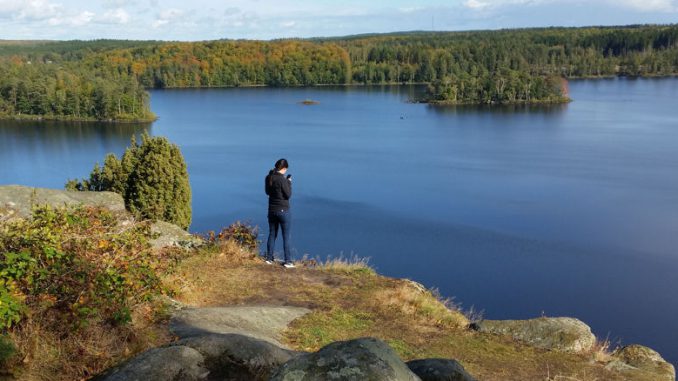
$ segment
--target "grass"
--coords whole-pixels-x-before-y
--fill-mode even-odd
[[[317,266],[318,269],[331,272],[348,274],[355,273],[363,273],[367,275],[376,275],[374,269],[369,266],[369,259],[357,257],[358,256],[346,257],[341,256],[336,258],[328,258],[324,261],[320,260],[316,260]]]
[[[366,261],[355,257],[301,261],[297,269],[286,269],[281,266],[267,265],[253,252],[231,241],[219,241],[194,251],[163,277],[162,286],[166,293],[184,304],[200,307],[238,305],[299,306],[309,308],[312,312],[294,321],[284,333],[283,343],[295,350],[314,351],[334,341],[368,336],[383,339],[405,360],[425,358],[455,358],[477,379],[486,381],[535,380],[555,381],[576,380],[621,380],[650,381],[652,376],[641,372],[620,374],[603,368],[609,360],[609,341],[602,341],[589,353],[576,355],[533,348],[506,337],[476,332],[468,328],[471,321],[477,318],[477,313],[460,311],[451,300],[441,298],[437,293],[409,280],[388,278],[377,274]],[[161,302],[147,302],[133,306],[131,325],[113,327],[94,321],[66,338],[55,335],[48,317],[31,316],[28,322],[9,334],[17,353],[10,360],[9,368],[20,369],[14,376],[21,380],[68,380],[85,378],[116,364],[146,349],[164,344],[172,340],[167,328],[169,314]],[[0,340],[0,352],[11,352],[13,348],[3,348]]]
[[[175,290],[177,300],[195,306],[253,305],[290,305],[310,308],[312,312],[294,321],[284,333],[284,343],[295,350],[314,351],[334,341],[368,336],[380,338],[390,344],[404,360],[423,358],[452,358],[461,362],[468,371],[480,380],[626,380],[649,381],[650,377],[642,372],[621,374],[605,369],[609,344],[600,343],[592,353],[574,354],[537,349],[520,343],[506,337],[476,332],[467,328],[470,320],[449,301],[441,299],[437,294],[412,281],[379,276],[364,260],[353,258],[339,258],[322,261],[316,260],[303,260],[299,268],[291,270],[265,264],[253,254],[229,244],[210,249],[203,249],[202,253],[184,262],[171,277],[166,278],[166,286]],[[470,317],[477,318],[475,311]]]
[[[145,304],[136,307],[132,315],[132,324],[125,326],[115,327],[97,322],[91,324],[66,337],[61,337],[50,326],[55,322],[45,321],[39,316],[35,316],[9,335],[16,348],[16,355],[9,360],[5,369],[10,369],[13,377],[19,380],[38,380],[71,381],[77,378],[92,376],[111,366],[144,350],[168,343],[171,339],[166,326],[167,321],[165,316],[156,314],[156,306]]]

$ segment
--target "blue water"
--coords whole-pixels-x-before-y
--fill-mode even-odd
[[[625,344],[640,343],[657,349],[669,360],[678,364],[678,299],[674,293],[678,285],[678,140],[678,79],[573,81],[569,86],[574,102],[564,106],[523,108],[436,107],[406,102],[420,87],[364,87],[350,88],[167,90],[152,92],[152,109],[161,118],[151,125],[127,125],[0,122],[0,182],[60,188],[67,178],[84,177],[107,152],[121,153],[132,135],[146,130],[179,143],[187,161],[193,189],[194,231],[214,230],[235,220],[247,220],[265,228],[266,199],[263,190],[263,177],[278,157],[288,158],[293,176],[293,245],[297,256],[369,256],[371,264],[384,274],[415,279],[468,307],[484,310],[486,318],[499,319],[565,315],[578,317],[591,325],[598,336]],[[298,103],[305,99],[315,99],[321,104],[307,107]]]

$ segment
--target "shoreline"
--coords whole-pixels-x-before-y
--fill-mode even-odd
[[[357,88],[387,86],[418,86],[431,85],[426,82],[385,82],[372,84],[360,83],[324,84],[285,86],[273,86],[265,84],[249,84],[229,86],[216,86],[147,88],[146,91],[179,90],[222,89],[251,88],[289,89],[335,87],[349,88],[353,87]],[[154,114],[151,118],[129,119],[108,119],[84,118],[68,116],[54,116],[18,114],[20,115],[0,115],[0,120],[11,121],[28,121],[41,122],[46,121],[126,124],[153,123],[160,118]],[[494,102],[488,103],[427,100],[423,99],[411,99],[407,103],[424,104],[439,106],[487,106],[492,107],[499,106],[566,105],[576,100],[568,97],[560,100],[505,102]],[[665,79],[678,78],[678,73],[662,75],[645,75],[633,76],[616,74],[612,75],[569,77],[565,80],[585,80],[636,79]]]
[[[97,123],[120,124],[132,124],[151,123],[156,121],[159,119],[154,113],[152,118],[134,119],[101,119],[81,117],[61,116],[30,115],[23,114],[16,115],[0,115],[0,120],[7,121],[47,122],[68,122]]]

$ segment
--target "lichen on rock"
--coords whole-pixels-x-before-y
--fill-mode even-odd
[[[478,331],[510,336],[517,340],[522,341],[539,348],[576,353],[586,352],[592,349],[596,342],[596,338],[591,331],[590,327],[578,319],[566,317],[550,318],[546,316],[534,319],[524,320],[484,320],[473,325]]]

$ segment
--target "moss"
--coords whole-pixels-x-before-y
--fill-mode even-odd
[[[374,318],[371,314],[355,310],[348,310],[336,309],[331,311],[321,312],[315,312],[307,315],[299,319],[293,323],[293,328],[288,331],[287,338],[289,341],[295,343],[295,347],[300,347],[306,350],[316,350],[332,342],[365,336],[373,329],[374,323]]]

